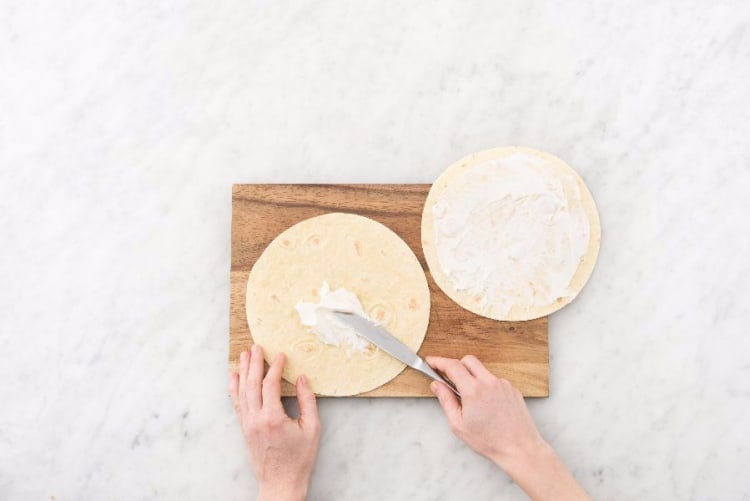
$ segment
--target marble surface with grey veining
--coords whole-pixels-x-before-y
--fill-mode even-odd
[[[256,491],[226,390],[231,184],[241,182],[431,182],[448,164],[470,152],[515,143],[550,151],[569,162],[587,182],[599,207],[604,237],[597,267],[579,298],[550,319],[551,397],[528,402],[543,434],[594,498],[605,500],[750,500],[750,332],[750,4],[744,1],[510,2],[150,1],[9,1],[0,6],[0,499],[251,499]],[[523,493],[502,473],[451,436],[436,402],[430,399],[322,399],[323,438],[309,498],[313,500],[465,500],[524,499]]]

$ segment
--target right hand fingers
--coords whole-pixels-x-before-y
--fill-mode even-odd
[[[441,357],[436,357],[428,356],[426,359],[427,363],[434,368],[439,370],[446,374],[450,380],[454,383],[459,393],[463,394],[471,387],[475,384],[474,378],[465,365],[462,364],[459,360]]]
[[[453,430],[457,429],[461,416],[461,406],[455,394],[451,391],[445,383],[434,381],[430,384],[430,388],[437,397],[440,404]]]
[[[479,379],[484,380],[491,379],[495,377],[480,361],[476,356],[472,355],[466,355],[461,359],[461,363],[470,371],[472,375]]]

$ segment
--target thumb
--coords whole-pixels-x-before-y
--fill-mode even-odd
[[[306,428],[310,426],[318,424],[318,418],[316,398],[315,395],[310,388],[307,378],[303,375],[298,377],[296,384],[297,397],[299,412],[299,416],[298,420],[302,428]]]
[[[430,388],[437,397],[441,407],[450,424],[458,424],[461,417],[461,406],[455,394],[443,383],[434,380],[430,385]]]

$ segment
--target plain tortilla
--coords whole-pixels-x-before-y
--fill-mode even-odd
[[[253,340],[264,348],[265,359],[270,361],[278,352],[285,352],[288,359],[283,378],[293,383],[300,374],[306,375],[314,392],[323,395],[345,396],[369,391],[391,380],[404,369],[405,365],[378,349],[360,352],[324,344],[302,324],[294,308],[297,302],[319,302],[318,291],[325,280],[332,289],[343,287],[355,293],[367,314],[397,338],[416,352],[424,339],[429,319],[430,299],[426,277],[415,255],[404,241],[387,227],[373,220],[353,214],[332,213],[303,220],[279,234],[266,248],[251,270],[247,284],[246,309],[248,322]]]
[[[548,315],[569,303],[576,297],[592,273],[599,249],[601,238],[601,228],[597,210],[592,195],[579,175],[563,161],[553,155],[529,148],[519,147],[502,147],[474,153],[457,161],[446,169],[433,184],[429,192],[422,215],[421,234],[423,250],[432,276],[439,287],[454,301],[464,308],[476,314],[498,320],[517,321],[530,320]],[[533,307],[513,306],[506,315],[501,315],[491,307],[486,311],[480,307],[483,298],[473,296],[467,292],[455,289],[451,279],[442,271],[435,248],[433,208],[443,192],[455,178],[470,169],[487,161],[519,153],[541,157],[555,167],[560,176],[574,176],[580,191],[582,207],[589,221],[590,235],[588,249],[570,283],[569,288],[572,293],[569,297],[558,299],[554,302],[543,306]]]

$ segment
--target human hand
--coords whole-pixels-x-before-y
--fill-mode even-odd
[[[509,474],[532,500],[589,500],[587,496],[551,448],[540,435],[529,413],[521,393],[506,380],[497,378],[474,355],[467,355],[460,360],[440,357],[427,357],[427,361],[432,367],[445,373],[454,384],[461,395],[461,402],[445,384],[435,381],[431,383],[431,390],[435,393],[446,416],[452,432],[474,450],[494,462]]]
[[[536,427],[529,413],[521,393],[506,380],[497,378],[473,355],[467,355],[460,360],[438,357],[427,357],[427,362],[433,367],[445,373],[455,385],[461,395],[460,402],[446,385],[435,381],[431,384],[431,388],[438,398],[448,420],[452,432],[474,450],[504,468],[517,459],[527,456],[545,444]]]
[[[315,396],[304,376],[300,376],[296,382],[299,418],[293,419],[286,415],[281,402],[281,377],[286,360],[285,354],[281,353],[274,358],[265,377],[263,352],[261,346],[253,345],[250,352],[241,352],[239,373],[229,374],[229,390],[243,434],[251,467],[258,483],[258,501],[267,500],[281,501],[304,500],[306,495],[317,452],[320,430]]]

